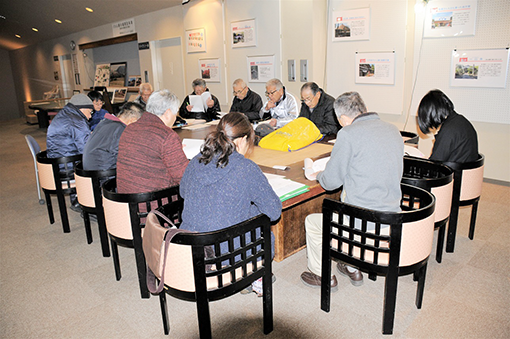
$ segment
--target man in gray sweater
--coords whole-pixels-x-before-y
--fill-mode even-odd
[[[368,113],[365,105],[358,92],[347,92],[338,97],[334,104],[335,112],[343,128],[338,132],[336,142],[324,171],[306,175],[310,179],[316,178],[324,189],[330,191],[343,186],[342,201],[361,207],[381,211],[399,212],[401,195],[400,185],[403,169],[403,140],[398,129],[392,124],[382,121],[376,113]],[[305,221],[308,264],[309,271],[303,272],[301,278],[304,284],[311,287],[320,287],[321,280],[322,222],[322,214],[310,214]],[[363,282],[363,276],[358,270],[339,262],[336,267],[340,274],[348,277],[353,285],[360,286]],[[332,290],[337,290],[337,280],[333,274],[331,281]]]

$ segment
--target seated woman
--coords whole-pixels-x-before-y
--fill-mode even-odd
[[[94,107],[94,111],[89,121],[90,131],[94,131],[95,128],[99,123],[101,121],[105,118],[105,114],[109,112],[108,111],[102,108],[104,104],[103,97],[101,93],[97,91],[91,91],[86,95],[92,100]]]
[[[430,160],[445,162],[456,162],[463,163],[476,161],[478,158],[478,147],[477,134],[471,123],[463,116],[455,112],[453,103],[450,100],[442,91],[436,89],[428,92],[421,100],[418,110],[418,123],[421,131],[426,134],[431,132],[436,133],[435,140]]]
[[[241,113],[234,112],[226,115],[220,120],[216,130],[208,135],[200,153],[191,160],[185,171],[180,183],[180,194],[184,200],[181,229],[185,229],[199,232],[207,232],[225,228],[249,219],[260,214],[266,214],[273,222],[281,216],[282,203],[268,182],[258,165],[244,156],[252,150],[254,143],[254,131],[247,117]],[[253,284],[252,288],[258,294],[262,294],[261,279]],[[222,252],[227,250],[222,248]]]

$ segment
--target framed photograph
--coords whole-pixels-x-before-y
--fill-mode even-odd
[[[128,77],[127,86],[130,87],[137,87],[141,85],[142,79],[140,75],[131,75]]]
[[[109,86],[117,86],[121,87],[126,86],[126,80],[127,62],[120,62],[116,63],[111,63],[110,66],[110,81]]]
[[[234,22],[231,23],[231,33],[232,41],[231,46],[232,48],[249,47],[256,46],[257,42],[256,27],[256,23],[255,19],[249,19],[251,20],[246,20]]]
[[[185,30],[185,37],[187,53],[207,52],[206,51],[205,28],[199,28],[197,29]]]
[[[96,70],[94,83],[94,87],[100,86],[104,86],[105,87],[109,86],[110,76],[110,64],[99,64],[97,65],[96,66]]]
[[[115,88],[113,94],[113,98],[112,102],[114,103],[119,102],[124,102],[127,94],[127,88]]]
[[[210,59],[199,59],[198,61],[200,73],[200,77],[208,82],[220,82],[220,58],[212,58]]]

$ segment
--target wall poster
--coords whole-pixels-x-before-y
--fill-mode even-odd
[[[370,7],[361,9],[338,11],[332,12],[332,41],[335,42],[337,41],[370,40]]]
[[[356,74],[355,81],[356,83],[371,84],[388,84],[393,85],[395,82],[395,52],[367,52],[363,53],[356,53],[356,59],[355,70]]]
[[[250,19],[252,20],[248,20],[233,22],[231,24],[232,43],[231,47],[234,48],[247,47],[256,46],[257,41],[256,38],[256,26],[255,19]]]
[[[471,35],[475,35],[475,27],[477,7],[477,0],[438,0],[429,2],[427,6],[427,11],[424,26],[424,37],[435,38]]]
[[[500,49],[470,50],[452,50],[450,82],[451,86],[458,87],[482,87],[505,88],[507,79],[509,62],[509,48],[502,48]]]
[[[248,82],[260,82],[264,83],[274,78],[275,76],[275,68],[274,55],[269,55],[265,56],[247,56],[248,76]]]
[[[218,57],[213,59],[199,59],[198,61],[200,73],[201,78],[209,82],[220,82],[220,60]]]
[[[103,86],[107,87],[108,85],[109,87],[110,75],[110,64],[99,64],[97,65],[96,66],[96,70],[94,83],[94,87]]]
[[[205,28],[201,28],[197,29],[185,30],[185,39],[186,43],[187,53],[206,52],[206,51]]]

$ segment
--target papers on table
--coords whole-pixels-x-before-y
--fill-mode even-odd
[[[217,112],[217,114],[219,117],[220,118],[221,118],[225,115],[229,113],[227,112]]]
[[[219,120],[215,120],[208,122],[205,121],[207,120],[199,119],[186,119],[186,123],[187,121],[188,125],[182,128],[188,130],[193,130],[202,129],[212,125],[217,125],[219,122]]]
[[[329,161],[331,157],[326,157],[315,161],[313,161],[309,158],[305,158],[304,162],[305,176],[308,180],[316,180],[316,173],[325,170],[326,165]]]
[[[404,155],[407,155],[415,157],[424,158],[422,159],[426,158],[424,154],[417,148],[412,146],[406,145],[404,143]]]
[[[189,95],[189,105],[193,106],[191,110],[191,112],[205,112],[207,109],[207,101],[212,98],[210,92],[205,92],[200,95]]]
[[[306,192],[309,190],[309,186],[287,179],[284,176],[266,173],[264,173],[270,184],[275,192],[282,202]]]
[[[201,152],[200,151],[201,147],[205,140],[201,139],[183,139],[182,143],[183,145],[183,149],[185,154],[188,159],[191,159]]]

